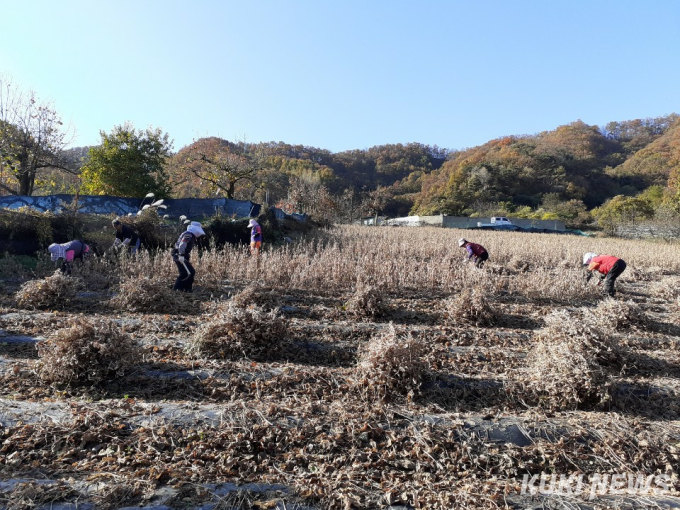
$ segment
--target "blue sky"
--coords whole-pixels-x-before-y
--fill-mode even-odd
[[[99,133],[129,121],[136,129],[160,128],[171,136],[175,151],[203,136],[217,136],[233,141],[275,141],[312,146],[336,152],[383,144],[416,142],[452,149],[472,147],[502,136],[539,133],[579,119],[591,125],[680,113],[680,2],[675,0],[643,1],[541,0],[410,1],[392,0],[222,0],[121,0],[114,2],[75,0],[3,1],[0,35],[0,72],[22,88],[34,90],[40,98],[51,101],[64,120],[76,128],[75,146],[99,144]]]

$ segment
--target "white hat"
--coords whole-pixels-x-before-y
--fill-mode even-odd
[[[585,253],[583,257],[583,265],[586,265],[590,263],[593,258],[597,256],[597,253],[589,252],[587,253]]]
[[[462,238],[461,237],[458,241],[458,243],[459,247],[463,247],[468,241],[466,239]]]
[[[253,219],[250,219],[248,226],[250,228],[258,225],[257,221]]]
[[[201,223],[193,220],[187,228],[187,231],[190,232],[197,237],[199,237],[205,235],[205,233],[203,229],[202,228]]]
[[[48,248],[51,256],[51,260],[54,261],[58,260],[60,258],[65,258],[65,250],[64,246],[56,243],[52,243]]]

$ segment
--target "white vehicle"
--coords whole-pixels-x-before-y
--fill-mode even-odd
[[[506,217],[491,217],[490,223],[484,223],[478,222],[477,225],[479,227],[492,227],[507,226],[511,226],[514,224]]]
[[[497,226],[508,225],[512,225],[512,222],[506,217],[492,217],[490,220],[491,224]]]

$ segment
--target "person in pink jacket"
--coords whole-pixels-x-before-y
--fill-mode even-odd
[[[586,281],[589,281],[595,272],[600,273],[600,281],[604,281],[605,285],[605,290],[609,296],[615,297],[615,289],[614,285],[616,280],[623,272],[626,268],[626,263],[621,259],[611,255],[600,255],[590,252],[584,255],[583,260],[583,265],[587,267]]]
[[[53,262],[63,258],[63,262],[61,268],[61,272],[70,276],[72,269],[74,260],[81,260],[90,253],[90,247],[81,240],[74,240],[61,244],[53,243],[48,248]]]

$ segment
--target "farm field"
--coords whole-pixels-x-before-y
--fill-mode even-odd
[[[343,226],[326,230],[285,246],[266,249],[257,261],[242,246],[192,255],[197,274],[194,294],[172,293],[176,270],[168,254],[112,263],[90,259],[68,279],[51,276],[55,267],[42,260],[32,272],[3,259],[0,304],[0,508],[117,509],[129,507],[202,509],[509,508],[680,508],[680,245],[669,243],[556,235],[438,229]],[[583,494],[522,493],[523,480],[539,475],[598,477],[622,475],[664,480],[663,491],[592,491],[589,481]],[[617,255],[629,265],[617,282],[617,298],[605,298],[596,282],[584,283],[581,258],[586,251]],[[491,258],[482,270],[464,262],[456,241],[462,235],[487,247]]]

